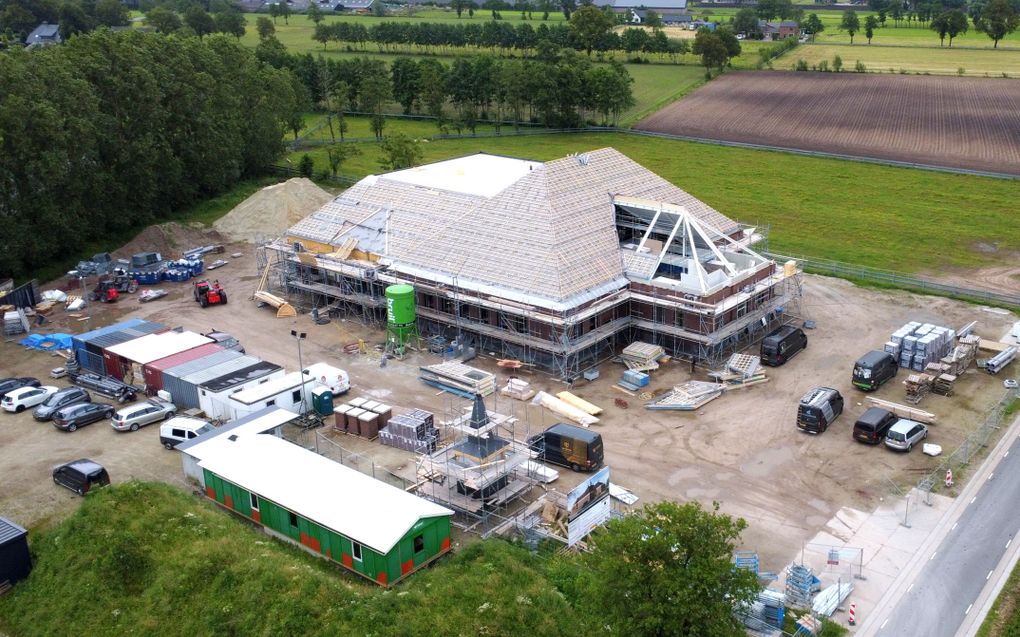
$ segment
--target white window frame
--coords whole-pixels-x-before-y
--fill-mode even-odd
[[[355,561],[362,562],[363,560],[363,549],[361,544],[357,542],[352,540],[352,557]]]

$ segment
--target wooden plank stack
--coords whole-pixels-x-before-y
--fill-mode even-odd
[[[910,374],[903,383],[906,388],[906,402],[916,405],[931,391],[934,377],[928,374],[922,373],[918,374]]]
[[[631,370],[644,372],[659,369],[659,360],[665,356],[665,350],[660,346],[638,341],[635,341],[626,347],[621,353],[621,358],[627,367]]]

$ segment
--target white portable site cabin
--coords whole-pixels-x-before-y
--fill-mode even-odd
[[[298,414],[304,413],[312,409],[312,390],[320,386],[336,387],[338,391],[334,391],[334,395],[347,391],[350,387],[348,376],[343,370],[324,363],[316,363],[305,368],[304,372],[292,372],[282,377],[230,395],[228,400],[230,415],[234,418],[240,418],[268,407],[277,407]]]
[[[237,370],[200,384],[198,390],[199,406],[208,418],[221,421],[225,421],[234,417],[229,399],[231,395],[235,394],[270,383],[285,376],[286,372],[282,367],[265,361],[260,362]]]
[[[181,453],[182,466],[185,477],[193,480],[204,487],[204,473],[199,463],[209,454],[240,436],[252,434],[261,434],[282,437],[282,428],[289,422],[297,418],[297,414],[278,408],[268,408],[227,423],[216,429],[191,440],[180,443],[176,447]]]

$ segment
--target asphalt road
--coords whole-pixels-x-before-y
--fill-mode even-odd
[[[1016,514],[1016,502],[1020,501],[1020,439],[1014,439],[1004,456],[967,506],[959,519],[933,553],[919,574],[890,612],[888,618],[874,635],[884,637],[909,636],[953,637],[969,614],[991,575],[1020,529],[1020,518]]]

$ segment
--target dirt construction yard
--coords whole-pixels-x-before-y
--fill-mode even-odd
[[[637,123],[636,129],[708,139],[720,140],[1020,175],[1020,83],[1014,80],[868,74],[864,73],[730,72]]]
[[[943,299],[861,289],[841,280],[807,276],[804,280],[803,316],[817,322],[808,348],[784,367],[768,370],[769,382],[729,393],[693,413],[646,411],[635,398],[626,410],[614,405],[614,398],[627,398],[610,387],[624,371],[621,365],[604,363],[600,380],[573,388],[575,393],[607,410],[597,429],[602,433],[613,482],[634,491],[645,502],[666,498],[721,503],[722,510],[748,519],[743,545],[761,552],[763,569],[778,570],[844,505],[868,511],[893,491],[892,483],[907,487],[938,462],[915,449],[906,455],[854,442],[849,434],[854,420],[865,408],[864,395],[850,387],[852,361],[869,349],[880,348],[891,332],[910,319],[957,327],[977,319],[979,333],[998,340],[1015,319],[1012,315]],[[298,353],[289,329],[307,331],[303,362],[326,360],[349,370],[354,385],[350,396],[370,395],[400,407],[424,407],[442,416],[466,405],[417,381],[417,366],[437,360],[430,354],[415,355],[380,366],[378,357],[343,354],[343,345],[363,337],[377,342],[381,335],[349,321],[315,326],[306,314],[285,320],[247,300],[258,280],[251,245],[228,246],[245,254],[216,272],[230,294],[230,305],[202,309],[191,300],[188,284],[165,284],[173,293],[145,306],[129,295],[116,305],[92,307],[92,328],[136,316],[198,331],[214,327],[239,336],[250,353],[296,370]],[[103,421],[68,434],[45,423],[36,423],[29,413],[0,415],[0,513],[26,526],[43,525],[69,513],[81,499],[51,482],[49,469],[58,463],[86,456],[106,464],[114,482],[131,478],[159,480],[184,487],[178,454],[161,448],[156,425],[121,435]],[[1016,376],[1015,365],[996,378],[971,368],[958,383],[955,397],[928,396],[919,406],[939,416],[929,438],[951,452],[1003,391],[1001,378]],[[797,399],[817,384],[835,387],[847,398],[847,410],[825,434],[810,437],[794,427]],[[0,348],[4,375],[34,375],[41,379],[62,360],[6,342]],[[403,473],[414,460],[404,452],[353,439],[350,447],[376,456],[379,464]],[[650,389],[658,393],[691,377],[688,363],[675,362],[653,373]],[[536,407],[514,403],[512,408],[531,432],[557,421],[555,416]],[[57,313],[50,331],[85,332],[84,323]],[[896,379],[877,392],[880,397],[902,402],[904,370]],[[524,375],[538,389],[560,391],[566,387],[549,376],[536,373]],[[555,487],[565,491],[582,477],[563,469]],[[472,363],[504,376],[491,359],[480,358]],[[511,410],[506,398],[489,408]],[[704,381],[704,369],[694,375]]]

